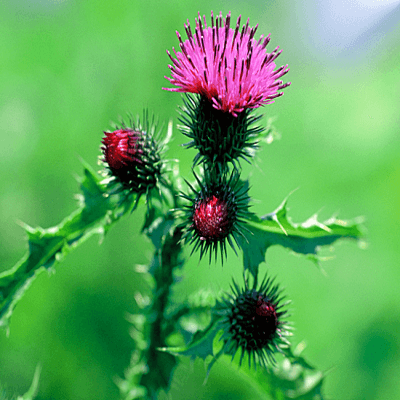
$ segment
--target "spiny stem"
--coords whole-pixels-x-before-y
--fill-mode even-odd
[[[147,344],[142,350],[138,350],[139,342],[134,343],[136,348],[130,369],[127,373],[127,380],[120,386],[126,400],[133,398],[143,400],[157,399],[159,392],[163,389],[168,390],[174,368],[177,362],[174,356],[159,351],[158,348],[166,346],[166,339],[171,332],[171,328],[166,315],[171,288],[174,282],[174,269],[181,266],[182,262],[181,254],[182,250],[181,240],[182,236],[182,230],[177,224],[173,214],[169,210],[181,207],[181,200],[175,181],[163,185],[164,200],[159,202],[155,201],[151,204],[144,230],[152,240],[155,247],[154,257],[150,265],[151,280],[153,281],[152,302],[144,313],[145,321],[143,327],[137,327]],[[140,364],[145,368],[139,368]],[[161,216],[162,222],[159,221]]]
[[[156,249],[156,255],[159,259],[160,263],[154,274],[155,283],[154,294],[154,300],[149,313],[151,320],[149,330],[149,346],[145,355],[147,362],[148,372],[141,379],[140,384],[146,387],[149,391],[149,398],[156,399],[159,388],[167,388],[170,382],[172,373],[176,363],[175,357],[167,353],[160,352],[157,348],[166,346],[166,339],[167,333],[164,326],[166,321],[165,312],[169,299],[170,290],[173,283],[173,272],[174,268],[180,265],[180,256],[182,249],[180,242],[182,235],[182,230],[176,227],[171,234],[167,236],[161,249]]]

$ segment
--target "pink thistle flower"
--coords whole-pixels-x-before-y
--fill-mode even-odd
[[[170,91],[196,93],[206,97],[212,104],[215,109],[230,113],[235,117],[244,110],[257,108],[263,105],[273,103],[274,99],[284,94],[278,91],[290,85],[279,79],[289,71],[287,64],[275,70],[276,66],[275,61],[282,51],[277,47],[270,53],[265,52],[266,47],[270,40],[270,34],[264,38],[263,34],[257,42],[254,38],[258,25],[253,28],[249,28],[249,21],[240,29],[241,16],[238,18],[235,29],[230,28],[231,12],[224,20],[221,13],[215,19],[211,11],[211,26],[207,27],[205,16],[196,18],[196,27],[193,35],[189,22],[184,25],[188,39],[183,41],[178,31],[177,34],[180,44],[181,53],[173,49],[176,59],[167,51],[174,65],[169,65],[172,77],[165,77],[177,88],[163,88]]]

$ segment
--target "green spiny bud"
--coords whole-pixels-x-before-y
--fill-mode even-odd
[[[266,278],[257,289],[255,281],[251,288],[246,279],[244,288],[240,288],[234,281],[231,287],[232,293],[227,295],[217,306],[217,312],[223,315],[222,323],[224,328],[224,333],[221,338],[225,343],[225,353],[230,354],[234,357],[239,349],[241,352],[240,365],[246,353],[248,357],[249,365],[258,363],[265,366],[276,361],[273,354],[277,351],[282,353],[282,347],[289,344],[287,338],[290,334],[288,325],[284,319],[287,315],[287,311],[283,309],[289,302],[282,303],[281,291],[272,278]]]
[[[186,226],[183,237],[188,242],[194,245],[192,252],[200,249],[200,258],[209,251],[211,260],[212,252],[215,252],[215,258],[217,258],[218,250],[220,249],[222,261],[226,255],[226,241],[235,251],[234,241],[239,248],[238,236],[244,236],[242,231],[247,229],[244,226],[246,216],[249,214],[248,209],[249,198],[247,193],[248,189],[247,185],[239,180],[239,175],[236,170],[228,176],[227,174],[218,175],[209,171],[205,173],[202,181],[195,175],[199,188],[195,189],[190,185],[193,195],[183,195],[191,204],[186,207],[185,212]]]

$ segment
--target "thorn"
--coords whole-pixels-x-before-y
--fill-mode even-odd
[[[272,217],[272,221],[273,219],[279,226],[286,236],[288,236],[288,234],[286,230],[284,229],[282,225],[278,219],[276,214],[275,213]]]

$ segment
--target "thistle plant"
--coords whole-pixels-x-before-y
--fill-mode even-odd
[[[257,26],[241,25],[241,17],[232,25],[230,12],[226,17],[211,14],[211,22],[207,24],[206,17],[199,14],[193,31],[188,21],[184,26],[188,38],[184,40],[178,32],[179,50],[167,51],[171,61],[168,91],[183,92],[183,103],[179,109],[179,130],[191,140],[185,145],[196,150],[190,177],[181,176],[178,163],[166,158],[169,141],[173,133],[172,121],[167,126],[157,125],[147,111],[138,120],[122,123],[104,134],[94,146],[100,146],[99,174],[85,162],[78,209],[55,227],[46,229],[25,226],[29,244],[27,255],[11,269],[0,274],[0,326],[7,327],[14,307],[39,272],[53,267],[78,245],[96,232],[103,236],[121,217],[136,218],[132,212],[141,207],[146,211],[142,231],[154,245],[154,254],[147,266],[138,266],[137,271],[149,285],[149,292],[134,295],[140,312],[131,316],[134,344],[131,364],[118,382],[122,399],[157,399],[161,392],[169,390],[174,371],[183,356],[204,358],[210,375],[213,365],[227,358],[240,367],[247,379],[273,399],[324,399],[322,387],[326,375],[309,364],[291,343],[293,333],[290,318],[290,293],[283,295],[281,276],[273,277],[261,267],[270,246],[278,245],[318,262],[320,248],[343,239],[361,240],[362,228],[357,221],[344,221],[333,218],[321,223],[315,216],[301,224],[294,224],[287,215],[286,200],[274,211],[258,217],[252,210],[251,183],[242,172],[242,163],[253,163],[253,157],[274,128],[265,122],[258,109],[274,102],[291,83],[282,80],[289,70],[287,64],[277,68],[276,61],[281,52],[278,47],[268,52],[269,35],[256,38]],[[183,269],[189,254],[197,256],[201,261],[198,268],[223,268],[223,272],[230,279],[229,257],[241,257],[243,261],[242,281],[232,281],[231,288],[222,294],[207,292],[201,287],[180,305],[174,302],[170,292],[181,284],[176,272]],[[189,315],[195,322],[195,332],[184,323]],[[209,325],[202,324],[205,317]]]

